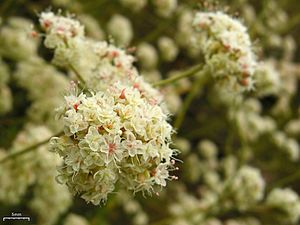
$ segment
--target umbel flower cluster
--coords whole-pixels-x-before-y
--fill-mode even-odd
[[[173,156],[175,151],[169,147],[171,141],[172,127],[167,121],[168,117],[160,105],[150,97],[155,90],[140,78],[132,65],[133,57],[126,55],[124,51],[104,42],[97,43],[85,39],[82,26],[73,19],[55,15],[50,12],[41,14],[41,24],[46,30],[45,46],[55,49],[54,62],[64,58],[72,64],[75,58],[80,72],[84,74],[83,78],[90,90],[86,94],[78,92],[75,86],[69,95],[65,97],[65,105],[58,111],[63,120],[65,135],[51,139],[51,150],[57,152],[64,160],[64,165],[59,168],[60,175],[56,179],[62,183],[66,183],[73,193],[79,193],[86,201],[98,204],[106,200],[109,193],[113,192],[117,184],[134,192],[145,191],[150,193],[154,191],[154,186],[166,186],[166,180],[176,178],[176,177],[169,175],[169,170],[175,169]],[[87,47],[93,53],[86,55],[78,52],[79,48]],[[86,61],[85,57],[93,60]]]
[[[61,159],[56,155],[48,151],[47,146],[40,146],[36,152],[32,152],[26,155],[21,156],[14,161],[9,162],[0,166],[0,200],[1,204],[6,203],[15,204],[20,202],[22,197],[27,193],[30,188],[33,190],[33,198],[29,202],[29,207],[37,216],[38,224],[51,225],[57,220],[61,213],[63,213],[67,210],[71,203],[71,195],[67,187],[57,183],[54,178],[57,173],[55,167],[61,163]],[[17,136],[9,152],[17,152],[24,147],[31,145],[50,136],[51,132],[44,126],[37,126],[29,123]],[[5,155],[6,151],[0,150],[0,156]]]
[[[234,92],[241,92],[245,90],[251,90],[254,84],[253,75],[255,71],[256,63],[255,56],[252,49],[249,35],[245,26],[239,21],[221,12],[198,12],[193,21],[194,29],[199,32],[199,36],[195,39],[200,46],[206,62],[208,70],[210,71],[214,78],[220,81],[219,84]]]
[[[72,68],[81,75],[88,88],[95,91],[104,91],[119,80],[122,84],[137,87],[147,100],[153,104],[158,104],[162,102],[162,96],[157,90],[153,88],[139,76],[138,71],[132,66],[135,59],[132,55],[127,54],[124,50],[116,47],[115,46],[104,41],[99,42],[86,38],[84,34],[84,28],[78,21],[71,18],[58,15],[56,15],[52,12],[43,12],[40,17],[40,25],[44,28],[46,35],[44,43],[47,48],[54,49],[54,56],[53,61],[56,65],[68,68]]]

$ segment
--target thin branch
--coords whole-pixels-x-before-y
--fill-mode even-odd
[[[190,105],[197,94],[201,88],[206,79],[206,72],[204,71],[202,71],[198,76],[191,89],[187,96],[184,100],[183,105],[181,108],[181,109],[177,115],[177,116],[174,123],[174,127],[178,130],[181,126],[187,111]]]
[[[81,84],[86,85],[86,83],[81,75],[77,69],[70,63],[69,62],[69,67],[75,74],[79,81],[80,81],[79,86],[81,86],[81,88],[83,88]]]
[[[19,156],[32,151],[37,149],[39,147],[49,142],[52,137],[61,136],[64,132],[62,131],[58,133],[57,134],[50,137],[40,142],[30,146],[22,150],[12,153],[0,160],[0,164],[12,159],[13,159]]]
[[[293,183],[300,179],[300,170],[298,170],[298,171],[294,173],[289,176],[287,176],[279,180],[274,182],[270,187],[269,189],[277,187],[283,187]]]
[[[153,86],[156,87],[162,86],[167,84],[172,83],[183,78],[186,78],[191,76],[202,69],[204,64],[201,63],[181,73],[171,77],[167,79],[166,79],[153,83]]]

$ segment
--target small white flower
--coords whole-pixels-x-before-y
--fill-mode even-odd
[[[64,118],[65,123],[69,125],[69,135],[71,135],[76,133],[79,131],[85,130],[88,126],[88,124],[84,119],[83,115],[80,115],[82,114],[76,112],[75,109],[71,109],[66,112],[66,116]]]
[[[111,135],[107,134],[109,135],[104,135],[102,138],[104,143],[105,144],[101,146],[101,151],[105,153],[106,154],[105,161],[107,164],[114,160],[120,162],[124,156],[123,152],[124,150],[121,145],[121,140],[120,136]]]
[[[97,128],[93,126],[90,126],[88,132],[88,133],[85,137],[85,139],[89,146],[92,151],[98,151],[100,150],[100,146],[103,144],[103,140],[101,135],[98,132]]]
[[[155,181],[158,185],[165,186],[166,186],[166,179],[170,178],[169,177],[169,173],[167,167],[167,165],[165,164],[159,164],[157,168],[155,169],[155,173],[154,177]]]

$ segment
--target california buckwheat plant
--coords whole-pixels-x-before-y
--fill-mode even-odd
[[[69,0],[25,0],[21,1],[1,0],[0,5],[0,215],[3,223],[17,225],[25,218],[35,225],[171,225],[300,225],[300,121],[299,92],[300,76],[299,52],[300,3],[295,0],[228,0],[224,1],[158,0],[101,0],[97,1]]]

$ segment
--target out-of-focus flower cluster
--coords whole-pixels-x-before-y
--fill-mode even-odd
[[[201,12],[196,14],[193,24],[195,28],[200,34],[196,41],[198,42],[204,55],[206,64],[212,75],[229,89],[235,92],[239,92],[245,90],[251,90],[254,84],[253,77],[256,65],[255,56],[253,52],[251,42],[245,26],[241,24],[241,22],[228,16],[228,15],[221,12]]]
[[[20,1],[5,1],[0,5],[1,23],[0,36],[0,160],[57,134],[51,139],[50,146],[43,145],[29,152],[0,163],[0,211],[8,215],[17,207],[29,213],[34,223],[50,225],[126,224],[141,225],[165,224],[186,225],[196,224],[211,225],[297,225],[300,219],[299,178],[300,131],[299,90],[300,67],[297,58],[299,54],[299,25],[298,4],[297,0],[275,1],[228,0],[217,4],[212,1],[143,0],[95,1],[49,0],[44,3],[32,0]],[[76,197],[71,208],[71,194],[77,194],[88,202],[96,204],[107,201],[102,207],[95,207]],[[163,79],[172,80],[178,76],[185,76],[180,80],[161,85]],[[180,150],[177,161],[184,161],[175,165],[173,156]],[[157,194],[146,198],[137,192]],[[43,11],[49,2],[53,11]],[[173,181],[166,186],[167,180],[178,179]],[[172,123],[177,129],[175,134],[172,128]],[[36,15],[39,11],[39,22]]]
[[[28,192],[29,188],[33,185],[33,197],[29,202],[29,206],[35,214],[36,212],[38,224],[53,224],[57,220],[61,213],[63,213],[67,210],[71,203],[71,195],[66,187],[57,183],[54,178],[56,174],[56,166],[61,163],[60,158],[54,154],[48,151],[47,146],[41,146],[34,152],[19,157],[12,161],[0,166],[1,171],[0,176],[0,201],[4,204],[18,204],[24,195]],[[8,151],[1,150],[1,158],[11,153],[15,153],[21,150],[49,137],[52,134],[46,127],[29,124],[17,136],[10,150]]]
[[[7,66],[1,60],[0,63],[0,103],[0,115],[3,114],[4,114],[11,110],[12,106],[12,97],[10,88],[7,85],[7,84],[9,80],[9,74]]]

